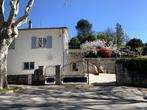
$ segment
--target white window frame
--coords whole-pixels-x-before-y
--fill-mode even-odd
[[[23,62],[23,69],[26,70],[34,70],[35,68],[35,62],[27,62]],[[28,63],[28,68],[25,68],[25,63]],[[33,68],[31,68],[31,63],[33,64]]]

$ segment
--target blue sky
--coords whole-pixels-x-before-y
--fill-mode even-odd
[[[77,22],[81,19],[87,19],[92,25],[93,23],[93,30],[97,32],[104,31],[109,27],[115,30],[115,25],[117,22],[121,24],[123,28],[125,33],[129,35],[130,38],[136,37],[141,39],[144,41],[142,42],[147,42],[147,0],[71,0],[71,3],[67,3],[67,5],[64,5],[64,0],[35,0],[35,3],[30,15],[29,18],[33,23],[33,27],[38,27],[36,28],[43,27],[58,27],[67,26],[69,29],[71,36],[76,36],[77,30],[76,32],[75,26]],[[21,0],[20,9],[20,14],[17,16],[21,16],[27,0]],[[6,2],[5,7],[8,9],[5,9],[5,15],[8,16],[9,9],[8,6],[8,1],[10,0],[6,0]],[[21,28],[26,28],[28,24],[24,24]]]

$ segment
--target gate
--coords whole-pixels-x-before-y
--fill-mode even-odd
[[[53,65],[46,67],[44,77],[45,75],[45,84],[55,84],[60,85],[61,83],[61,78],[60,65],[51,66]]]
[[[56,66],[50,65],[51,66],[47,66],[45,69],[45,74],[44,72],[45,80],[45,84],[55,84],[56,78]]]
[[[77,84],[78,83],[82,84],[83,83],[89,83],[89,79],[87,71],[88,67],[87,65],[87,61],[86,61],[82,59],[83,60],[79,60],[71,61],[67,62],[62,68],[61,66],[61,75],[62,83],[65,84],[69,84],[73,83],[71,84],[75,83]]]

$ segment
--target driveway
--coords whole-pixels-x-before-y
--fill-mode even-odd
[[[17,93],[6,95],[0,95],[0,110],[147,110],[147,89],[143,88],[128,87],[122,86],[102,86],[82,85],[63,85],[59,86],[53,85],[50,85],[46,86],[21,86],[25,89]]]
[[[102,73],[98,75],[89,74],[89,83],[94,83],[103,84],[107,83],[106,84],[114,82],[116,82],[116,74],[112,74]]]

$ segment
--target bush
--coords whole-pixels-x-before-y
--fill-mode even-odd
[[[127,46],[129,46],[133,49],[140,47],[142,47],[144,45],[142,41],[142,40],[135,38],[131,39],[127,44]]]
[[[97,55],[95,53],[91,52],[88,53],[88,54],[83,57],[90,58],[97,58]]]
[[[122,64],[123,66],[123,68],[119,68],[117,69],[121,69],[122,73],[124,71],[126,71],[125,68],[127,69],[127,73],[128,74],[124,73],[124,76],[123,76],[119,74],[118,74],[120,79],[119,81],[121,82],[120,80],[122,80],[124,84],[125,85],[134,86],[147,87],[147,59],[145,58],[135,58],[131,59],[132,58],[128,59],[124,59],[118,60],[115,62],[118,64]]]
[[[146,46],[144,47],[143,48],[142,55],[147,55],[147,46]]]
[[[113,50],[112,53],[112,57],[121,57],[121,52],[118,50]]]
[[[112,50],[111,50],[107,48],[102,48],[98,49],[98,51],[97,56],[100,57],[108,58],[112,57]]]
[[[126,67],[130,75],[132,75],[132,73],[135,74],[144,75],[142,76],[147,76],[147,59],[143,58],[134,58],[132,59],[121,59],[116,61],[117,65],[119,63],[123,64],[124,67]]]

